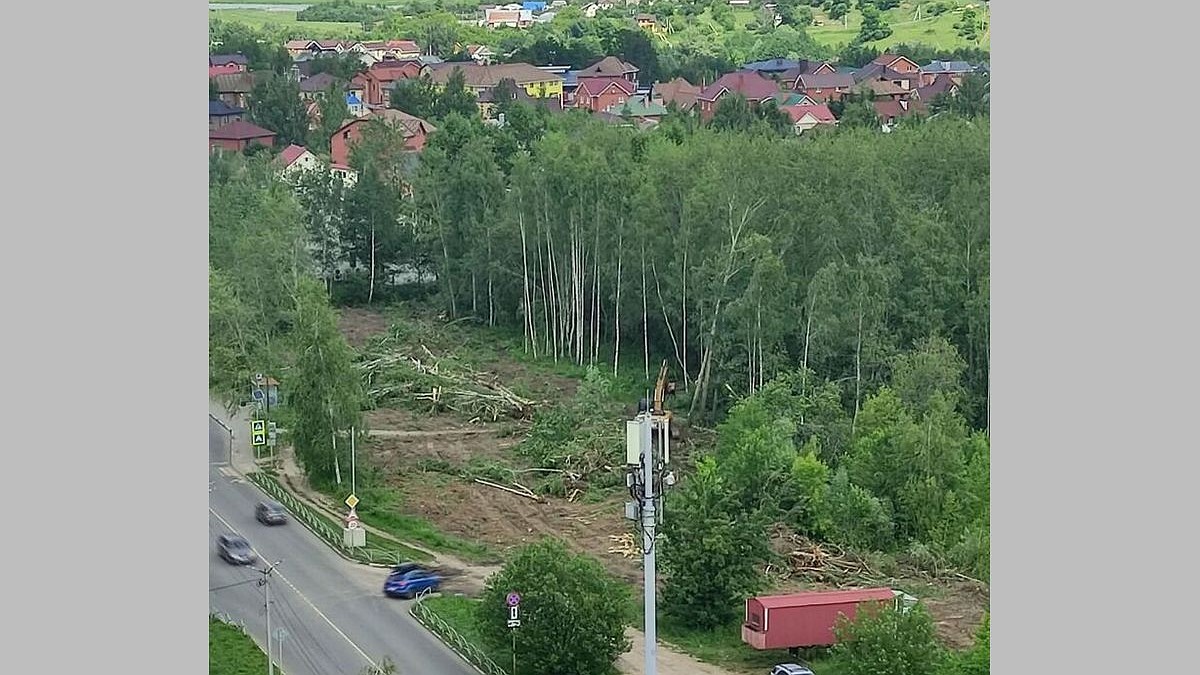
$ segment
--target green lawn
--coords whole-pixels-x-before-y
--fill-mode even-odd
[[[887,38],[870,44],[875,47],[884,47],[904,43],[920,43],[942,49],[970,46],[990,49],[990,40],[987,36],[977,44],[966,42],[957,35],[954,25],[960,18],[959,13],[948,12],[936,17],[924,17],[918,21],[913,19],[915,7],[911,2],[903,2],[901,6],[884,12],[884,16],[894,32]],[[808,27],[807,32],[820,44],[835,47],[847,44],[858,34],[862,21],[862,11],[852,9],[845,26],[839,21],[830,21],[820,9],[813,13],[825,25]],[[983,14],[981,5],[976,11],[979,16]]]
[[[295,12],[283,12],[249,9],[233,9],[231,10],[210,10],[210,18],[217,17],[228,23],[240,23],[259,29],[266,27],[279,28],[302,29],[307,37],[315,39],[330,39],[356,36],[362,32],[360,23],[320,22],[298,22]]]
[[[210,637],[209,675],[259,675],[267,669],[267,656],[250,637],[239,630],[214,617],[210,617]]]
[[[474,612],[480,600],[459,596],[435,596],[421,601],[439,617],[475,647],[482,650],[495,663],[506,670],[511,670],[512,652],[508,649],[485,649],[476,627]]]

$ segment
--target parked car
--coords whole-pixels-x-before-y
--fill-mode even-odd
[[[257,558],[248,541],[244,538],[235,534],[218,535],[217,542],[218,555],[228,563],[238,565],[247,565],[253,563]]]
[[[442,579],[439,575],[414,563],[407,563],[398,566],[391,571],[385,581],[383,591],[388,597],[411,598],[426,590],[437,591],[440,587]]]
[[[287,513],[283,506],[277,502],[271,501],[265,501],[257,503],[256,510],[256,517],[259,522],[266,525],[279,525],[287,522]]]
[[[814,675],[813,671],[805,664],[790,663],[776,665],[771,671],[771,675]]]

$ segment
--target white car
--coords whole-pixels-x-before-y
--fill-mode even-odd
[[[777,664],[771,671],[771,675],[814,675],[813,671],[806,665],[794,663]]]

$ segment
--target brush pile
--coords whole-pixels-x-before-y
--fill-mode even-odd
[[[366,393],[372,406],[379,407],[394,402],[416,404],[432,413],[453,411],[472,419],[494,422],[502,418],[526,421],[531,420],[535,408],[542,403],[521,397],[500,383],[495,375],[477,371],[451,357],[438,357],[422,344],[419,354],[400,348],[388,348],[389,340],[385,339],[357,365],[363,375]]]
[[[885,580],[886,576],[873,568],[862,558],[831,543],[818,543],[802,535],[776,531],[772,547],[784,557],[784,567],[767,569],[768,573],[783,579],[798,577],[807,581],[841,587],[876,583]]]

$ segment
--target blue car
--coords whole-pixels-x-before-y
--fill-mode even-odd
[[[442,578],[435,573],[412,563],[396,566],[389,574],[384,585],[384,593],[389,597],[410,599],[427,590],[436,591],[440,588]]]

